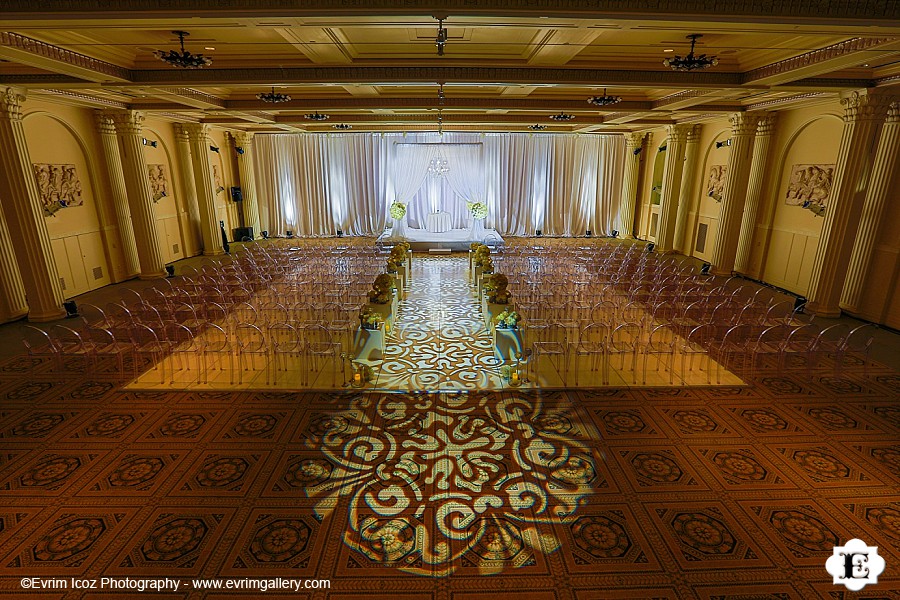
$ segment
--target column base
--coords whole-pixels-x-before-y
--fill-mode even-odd
[[[209,251],[204,251],[203,254],[205,256],[220,256],[225,254],[225,253],[224,249],[215,249],[217,250]]]
[[[842,312],[840,308],[830,307],[824,307],[813,301],[807,303],[804,309],[805,312],[809,312],[817,316],[825,318],[837,318],[841,316]]]
[[[150,280],[161,279],[166,278],[167,274],[163,271],[158,273],[146,273],[148,274],[142,273],[137,276],[141,280]]]
[[[26,317],[28,314],[28,308],[8,315],[0,315],[0,323],[12,322]]]
[[[58,307],[55,309],[51,309],[47,311],[29,311],[27,318],[31,322],[46,322],[53,321],[64,318],[67,313],[62,307]]]
[[[729,270],[725,270],[719,269],[714,266],[710,269],[710,274],[717,276],[722,276],[729,277],[733,275],[733,271]]]

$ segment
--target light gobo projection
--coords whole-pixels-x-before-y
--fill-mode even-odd
[[[521,566],[532,552],[553,552],[561,544],[539,524],[568,522],[593,489],[601,485],[590,443],[598,434],[580,421],[566,399],[549,406],[539,395],[477,395],[446,393],[425,395],[370,395],[353,397],[347,409],[315,416],[307,426],[307,445],[322,452],[322,458],[307,459],[289,468],[295,480],[302,480],[308,495],[321,499],[316,508],[322,516],[349,499],[349,520],[343,541],[372,561],[423,575],[446,575],[457,569],[461,557],[484,573],[497,572],[509,566]]]

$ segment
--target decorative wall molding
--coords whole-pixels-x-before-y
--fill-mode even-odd
[[[119,80],[130,81],[132,72],[128,69],[75,52],[12,32],[0,31],[0,45],[31,54],[46,59],[108,76]]]
[[[758,111],[768,109],[776,106],[817,98],[823,98],[828,96],[830,94],[823,92],[810,92],[812,93],[799,94],[788,97],[776,99],[755,103],[747,106],[746,111]]]
[[[76,92],[68,90],[52,89],[45,89],[43,90],[35,91],[35,95],[42,95],[55,96],[92,105],[125,110],[129,108],[128,104],[114,100]]]

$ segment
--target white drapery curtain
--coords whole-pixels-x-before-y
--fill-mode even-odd
[[[300,235],[329,235],[338,227],[351,234],[379,234],[384,230],[391,201],[406,199],[408,226],[423,228],[426,214],[435,207],[450,214],[454,228],[468,228],[472,222],[463,200],[478,201],[478,181],[484,181],[481,198],[489,207],[485,227],[497,229],[501,234],[522,235],[540,229],[547,235],[581,235],[589,228],[597,235],[610,234],[618,216],[624,160],[624,138],[618,135],[445,133],[442,137],[427,133],[409,134],[292,134],[256,135],[254,153],[262,227],[277,235],[291,230]],[[410,149],[409,160],[396,162],[395,142],[420,142],[462,142],[483,144],[479,161],[471,151],[449,149],[469,146],[427,146],[443,153],[454,175],[439,177],[429,189],[424,174],[418,181],[414,173],[424,173],[434,154]]]

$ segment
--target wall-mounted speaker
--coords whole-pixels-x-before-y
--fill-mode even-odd
[[[231,187],[231,197],[234,202],[242,202],[243,199],[241,187]]]
[[[253,234],[253,227],[239,227],[233,229],[233,239],[236,241],[251,241],[254,239]]]

